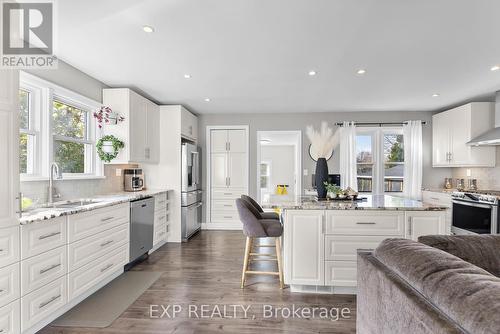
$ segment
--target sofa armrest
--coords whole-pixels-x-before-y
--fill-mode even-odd
[[[432,247],[442,250],[477,266],[489,272],[495,276],[500,277],[500,235],[456,235],[452,236],[436,235],[418,237],[419,242]]]

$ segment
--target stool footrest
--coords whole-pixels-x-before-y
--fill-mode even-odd
[[[265,275],[273,275],[278,276],[279,274],[279,272],[274,272],[258,271],[245,271],[246,274],[250,274]]]

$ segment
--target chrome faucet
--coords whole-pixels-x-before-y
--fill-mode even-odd
[[[54,184],[53,186],[54,180],[54,174],[56,175],[56,179],[62,179],[62,172],[59,166],[56,162],[53,162],[50,167],[49,179],[48,196],[48,202],[49,204],[53,204],[53,199],[55,198],[59,198],[61,194],[54,194]]]

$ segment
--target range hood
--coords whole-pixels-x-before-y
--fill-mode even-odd
[[[500,145],[500,91],[496,92],[495,107],[495,128],[491,129],[468,142],[467,145],[480,146],[489,146]]]

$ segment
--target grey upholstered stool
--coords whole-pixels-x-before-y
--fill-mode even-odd
[[[246,201],[250,204],[257,210],[259,215],[260,215],[261,219],[277,219],[279,220],[280,218],[278,214],[274,212],[264,212],[262,208],[254,199],[249,196],[245,195],[241,195],[241,198]]]
[[[280,288],[284,287],[281,252],[281,236],[283,232],[283,228],[279,220],[275,219],[262,219],[257,209],[246,201],[241,199],[236,199],[236,204],[241,221],[243,224],[243,231],[246,236],[246,242],[244,260],[241,283],[241,289],[245,284],[246,274],[251,274],[274,275],[279,277],[280,284]],[[253,241],[258,238],[275,238],[275,245],[260,245],[260,247],[270,247],[275,248],[276,254],[275,258],[273,254],[265,253],[252,252]],[[249,262],[254,260],[267,261],[277,261],[278,267],[278,272],[262,271],[256,271],[248,270]],[[251,259],[253,256],[262,258],[255,259]]]

